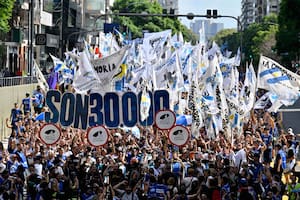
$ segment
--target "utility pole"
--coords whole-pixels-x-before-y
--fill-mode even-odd
[[[61,15],[60,18],[61,18],[60,21],[60,27],[59,34],[60,32],[59,39],[59,53],[60,59],[63,59],[63,29],[64,21],[63,23],[64,17],[63,18],[64,11],[63,13],[64,9],[64,0],[61,0],[61,7],[60,12],[61,10],[60,15]]]
[[[29,22],[30,22],[28,27],[29,29],[29,40],[30,40],[29,44],[28,59],[28,63],[29,67],[28,68],[29,72],[28,72],[30,76],[32,76],[33,68],[34,51],[33,47],[34,29],[34,0],[31,0],[29,4],[29,13],[30,11],[29,18]]]
[[[139,13],[107,13],[103,15],[107,16],[118,16],[137,17],[153,17],[151,16],[166,17],[187,17],[187,19],[191,20],[195,18],[195,17],[206,18],[230,18],[236,20],[237,24],[237,31],[241,31],[242,29],[241,23],[239,17],[237,17],[229,15],[218,15],[218,14],[217,10],[207,10],[207,11],[206,15],[202,15],[190,13],[186,14],[170,14],[166,13],[162,14],[157,14]],[[242,55],[242,48],[243,44],[242,35],[240,32],[240,39],[241,57]]]

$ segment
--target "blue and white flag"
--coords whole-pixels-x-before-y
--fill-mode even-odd
[[[270,96],[273,94],[270,92],[268,92],[266,93],[259,98],[255,103],[253,108],[256,109],[265,109],[265,108],[270,102]]]
[[[217,104],[216,100],[215,93],[213,90],[212,85],[210,82],[208,82],[202,93],[201,108],[201,110],[207,114],[209,114],[213,115],[219,113],[220,111]]]
[[[49,54],[53,61],[54,67],[54,71],[57,72],[61,71],[66,68],[67,68],[67,67],[63,61],[56,57],[51,54]]]
[[[283,67],[279,64],[271,59],[261,55],[259,64],[257,81],[257,87],[268,90],[277,95],[279,100],[282,104],[286,106],[293,105],[300,95],[299,89],[300,87],[300,76],[290,71]]]
[[[148,92],[146,88],[144,88],[142,92],[140,103],[140,111],[141,121],[145,121],[148,118],[151,105],[151,100]]]

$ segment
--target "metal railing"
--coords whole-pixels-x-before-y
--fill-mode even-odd
[[[31,84],[38,83],[38,81],[36,77],[34,76],[17,76],[15,77],[1,77],[0,80],[0,87],[7,87],[20,85]],[[44,76],[47,81],[48,76],[46,75],[44,75]]]

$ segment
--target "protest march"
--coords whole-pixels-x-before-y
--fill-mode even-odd
[[[84,41],[83,47],[66,52],[63,60],[52,55],[53,65],[49,72],[49,77],[44,77],[37,64],[34,65],[34,73],[38,80],[38,85],[34,91],[24,91],[23,100],[12,104],[11,116],[7,116],[6,126],[12,130],[6,147],[0,142],[0,199],[34,199],[49,200],[55,199],[140,200],[174,200],[199,199],[204,200],[257,199],[300,199],[300,174],[295,170],[300,152],[296,133],[293,127],[284,127],[280,110],[281,106],[292,106],[300,97],[300,76],[282,66],[277,62],[261,54],[258,66],[253,66],[252,61],[245,66],[241,66],[241,54],[238,48],[234,56],[227,52],[222,52],[216,43],[193,45],[184,41],[180,33],[172,35],[171,29],[160,32],[145,33],[143,37],[131,41],[120,39],[123,35],[118,35],[100,33],[99,45],[91,46],[88,41]]]

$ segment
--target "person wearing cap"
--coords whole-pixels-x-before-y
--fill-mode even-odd
[[[286,137],[286,141],[285,141],[288,148],[288,149],[292,149],[294,152],[295,155],[296,153],[297,143],[295,139],[295,135],[292,128],[288,128],[287,133],[288,133]]]

